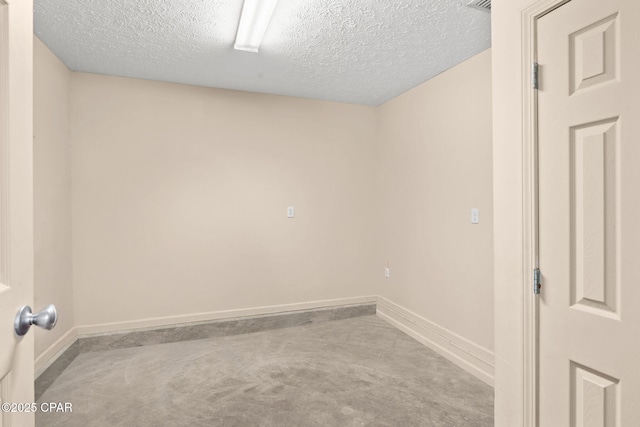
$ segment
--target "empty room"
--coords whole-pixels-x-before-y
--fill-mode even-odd
[[[633,76],[640,75],[640,3],[635,0],[377,0],[347,1],[325,0],[0,0],[0,383],[0,427],[148,426],[635,427],[640,421],[640,267],[640,228],[634,219],[640,206],[639,88]]]

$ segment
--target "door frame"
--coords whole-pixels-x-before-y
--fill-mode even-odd
[[[522,39],[521,54],[522,65],[521,69],[522,93],[522,154],[523,212],[522,233],[523,275],[522,282],[524,287],[522,311],[523,327],[523,395],[524,427],[538,427],[539,421],[539,296],[534,294],[533,270],[538,266],[539,233],[538,198],[538,103],[537,90],[533,86],[533,64],[537,63],[537,20],[572,0],[540,0],[522,11],[521,19]],[[544,277],[541,284],[544,286]]]
[[[8,344],[2,353],[2,374],[9,373],[0,380],[0,397],[9,402],[33,402],[33,348],[34,334],[19,338],[15,334],[12,327],[18,308],[22,305],[33,305],[33,151],[33,0],[0,0],[3,21],[0,32],[3,80],[2,85],[3,97],[0,111],[5,122],[1,130],[4,140],[0,149],[0,231],[2,238],[0,245],[0,263],[4,263],[0,276],[2,299],[2,321],[4,325],[0,334],[3,345]],[[0,425],[33,425],[33,413],[21,413],[3,412],[0,416]],[[8,347],[14,352],[9,354]]]

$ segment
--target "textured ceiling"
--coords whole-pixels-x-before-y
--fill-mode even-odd
[[[259,53],[235,51],[233,46],[243,0],[35,0],[35,33],[71,70],[119,76],[373,105],[378,105],[427,80],[490,46],[490,17],[488,13],[464,6],[464,0],[279,0]]]

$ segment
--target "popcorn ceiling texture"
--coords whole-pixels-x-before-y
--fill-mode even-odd
[[[490,14],[466,7],[463,0],[279,0],[259,53],[235,51],[233,46],[243,0],[35,0],[35,33],[71,70],[153,80],[372,105],[379,105],[490,47]]]

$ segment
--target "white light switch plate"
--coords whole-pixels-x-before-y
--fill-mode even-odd
[[[385,279],[386,278],[390,278],[390,268],[386,267],[384,270]]]
[[[471,223],[474,224],[479,224],[479,209],[477,208],[472,208],[471,213]]]
[[[287,218],[294,218],[295,216],[295,212],[294,207],[288,207],[287,210]]]

